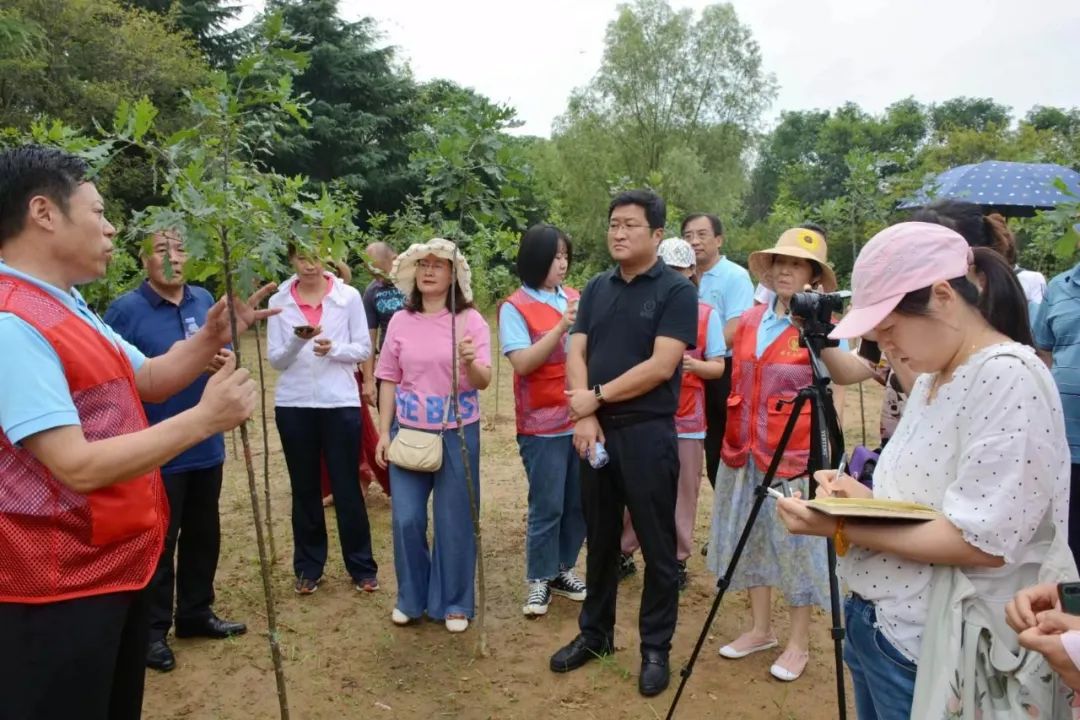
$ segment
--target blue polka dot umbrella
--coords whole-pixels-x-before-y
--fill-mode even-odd
[[[1008,216],[1033,216],[1036,210],[1051,209],[1068,202],[1076,202],[1080,195],[1080,174],[1063,165],[991,161],[952,168],[940,174],[915,194],[901,203],[898,209],[911,209],[923,207],[935,199],[947,198],[971,202]],[[1064,184],[1071,196],[1058,188],[1058,181]]]

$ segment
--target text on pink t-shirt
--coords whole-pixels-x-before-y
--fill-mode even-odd
[[[396,383],[396,416],[400,425],[419,429],[437,430],[441,428],[451,392],[452,351],[450,314],[447,310],[433,316],[405,310],[394,314],[389,323],[375,373],[378,379]],[[473,308],[458,314],[457,331],[459,343],[466,335],[472,339],[476,350],[475,362],[489,368],[491,364],[490,330],[482,315]],[[458,403],[463,425],[472,424],[480,419],[479,392],[469,383],[465,366],[460,364]],[[447,427],[458,427],[450,407]]]

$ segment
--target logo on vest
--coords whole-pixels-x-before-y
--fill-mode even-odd
[[[798,337],[791,337],[788,342],[788,347],[783,354],[787,355],[796,354],[800,352],[801,350]]]

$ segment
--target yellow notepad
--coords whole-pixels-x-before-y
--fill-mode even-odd
[[[929,521],[942,516],[940,512],[928,506],[916,503],[896,500],[867,498],[823,498],[809,501],[808,506],[817,511],[831,516],[891,520]]]

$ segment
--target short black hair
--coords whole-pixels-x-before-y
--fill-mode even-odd
[[[532,226],[526,230],[521,239],[516,264],[518,277],[526,287],[537,289],[542,285],[557,254],[560,240],[565,245],[568,265],[572,260],[572,245],[566,234],[559,228],[551,224],[541,223]]]
[[[616,208],[635,204],[643,209],[649,226],[652,230],[661,229],[666,226],[666,204],[660,196],[651,190],[640,189],[621,192],[614,197],[609,205],[608,220]]]
[[[693,213],[685,217],[682,222],[680,228],[680,236],[685,233],[686,226],[693,221],[702,218],[708,219],[713,229],[714,235],[723,236],[723,226],[719,217],[712,213]]]
[[[45,195],[67,213],[70,197],[84,180],[89,169],[85,161],[76,156],[58,149],[34,144],[29,144],[0,152],[0,245],[23,231],[30,199],[38,195]]]
[[[811,221],[804,221],[804,222],[796,226],[796,228],[809,230],[818,233],[827,243],[828,237],[825,228],[819,224]]]

